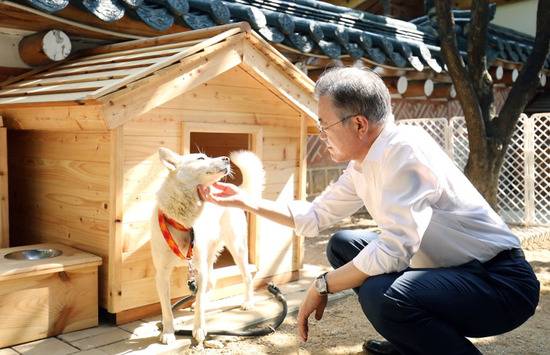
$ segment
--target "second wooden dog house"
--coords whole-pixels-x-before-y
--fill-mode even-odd
[[[8,128],[9,157],[11,245],[45,242],[62,242],[103,257],[104,261],[100,271],[100,304],[111,313],[116,313],[118,323],[143,315],[143,307],[158,303],[149,246],[149,222],[157,189],[165,171],[158,159],[158,148],[162,146],[183,153],[200,150],[212,155],[227,154],[230,150],[246,148],[256,152],[262,158],[268,179],[263,196],[283,202],[297,198],[305,198],[307,129],[313,127],[316,120],[312,81],[243,23],[96,48],[75,59],[35,71],[4,85],[0,93],[0,112]],[[257,271],[255,278],[259,282],[275,277],[286,280],[297,278],[302,262],[302,240],[294,236],[292,230],[261,219],[251,218],[250,262]],[[238,269],[223,257],[217,268],[219,295],[239,291]],[[177,297],[188,293],[186,282],[187,273],[184,268],[173,275],[172,296]]]

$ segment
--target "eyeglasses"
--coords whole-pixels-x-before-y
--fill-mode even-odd
[[[348,119],[355,116],[360,115],[358,114],[351,114],[353,115],[346,116],[340,120],[325,127],[321,126],[323,125],[318,124],[317,127],[321,135],[322,134],[326,134],[326,131],[330,128],[338,124],[343,122]]]

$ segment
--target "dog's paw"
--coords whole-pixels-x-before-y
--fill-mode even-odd
[[[192,344],[189,349],[191,350],[191,354],[201,353],[201,354],[205,351],[205,347],[203,343],[192,343]]]
[[[163,344],[173,344],[176,340],[175,335],[174,333],[162,332],[159,338],[160,342]]]
[[[192,332],[193,337],[197,342],[199,344],[203,344],[204,341],[206,337],[207,332],[206,331],[204,328],[194,328]]]
[[[253,308],[254,308],[255,302],[252,300],[247,300],[242,303],[240,307],[243,310],[249,310]]]
[[[204,343],[205,348],[216,349],[222,349],[224,348],[224,344],[221,341],[217,340],[205,340]]]

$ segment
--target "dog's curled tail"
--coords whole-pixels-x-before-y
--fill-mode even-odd
[[[265,185],[265,172],[261,160],[253,152],[245,150],[231,152],[230,157],[231,161],[241,170],[242,176],[242,181],[241,188],[243,189],[253,196],[260,197]]]

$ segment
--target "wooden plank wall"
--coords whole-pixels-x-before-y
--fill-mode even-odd
[[[9,246],[9,207],[8,200],[9,202],[8,181],[8,167],[7,144],[7,129],[1,126],[0,131],[0,248],[5,248]],[[0,122],[2,119],[0,115]]]
[[[107,298],[107,280],[109,221],[109,208],[110,136],[109,132],[69,132],[21,131],[13,130],[8,132],[10,227],[10,242],[12,246],[31,244],[42,242],[60,242],[103,257],[103,264],[100,268],[100,302],[104,306]]]
[[[149,238],[150,232],[149,226],[156,193],[166,173],[158,158],[158,148],[163,146],[182,153],[182,122],[257,125],[263,126],[263,155],[267,178],[264,196],[273,199],[283,200],[295,197],[297,189],[300,125],[299,113],[240,68],[237,67],[154,110],[131,121],[124,125],[124,181],[123,252],[122,283],[123,302],[121,310],[158,302],[154,282],[154,269],[150,256]],[[290,271],[292,267],[292,230],[262,222],[257,247],[261,275],[269,275]],[[184,269],[174,271],[172,282],[172,297],[187,294]]]

